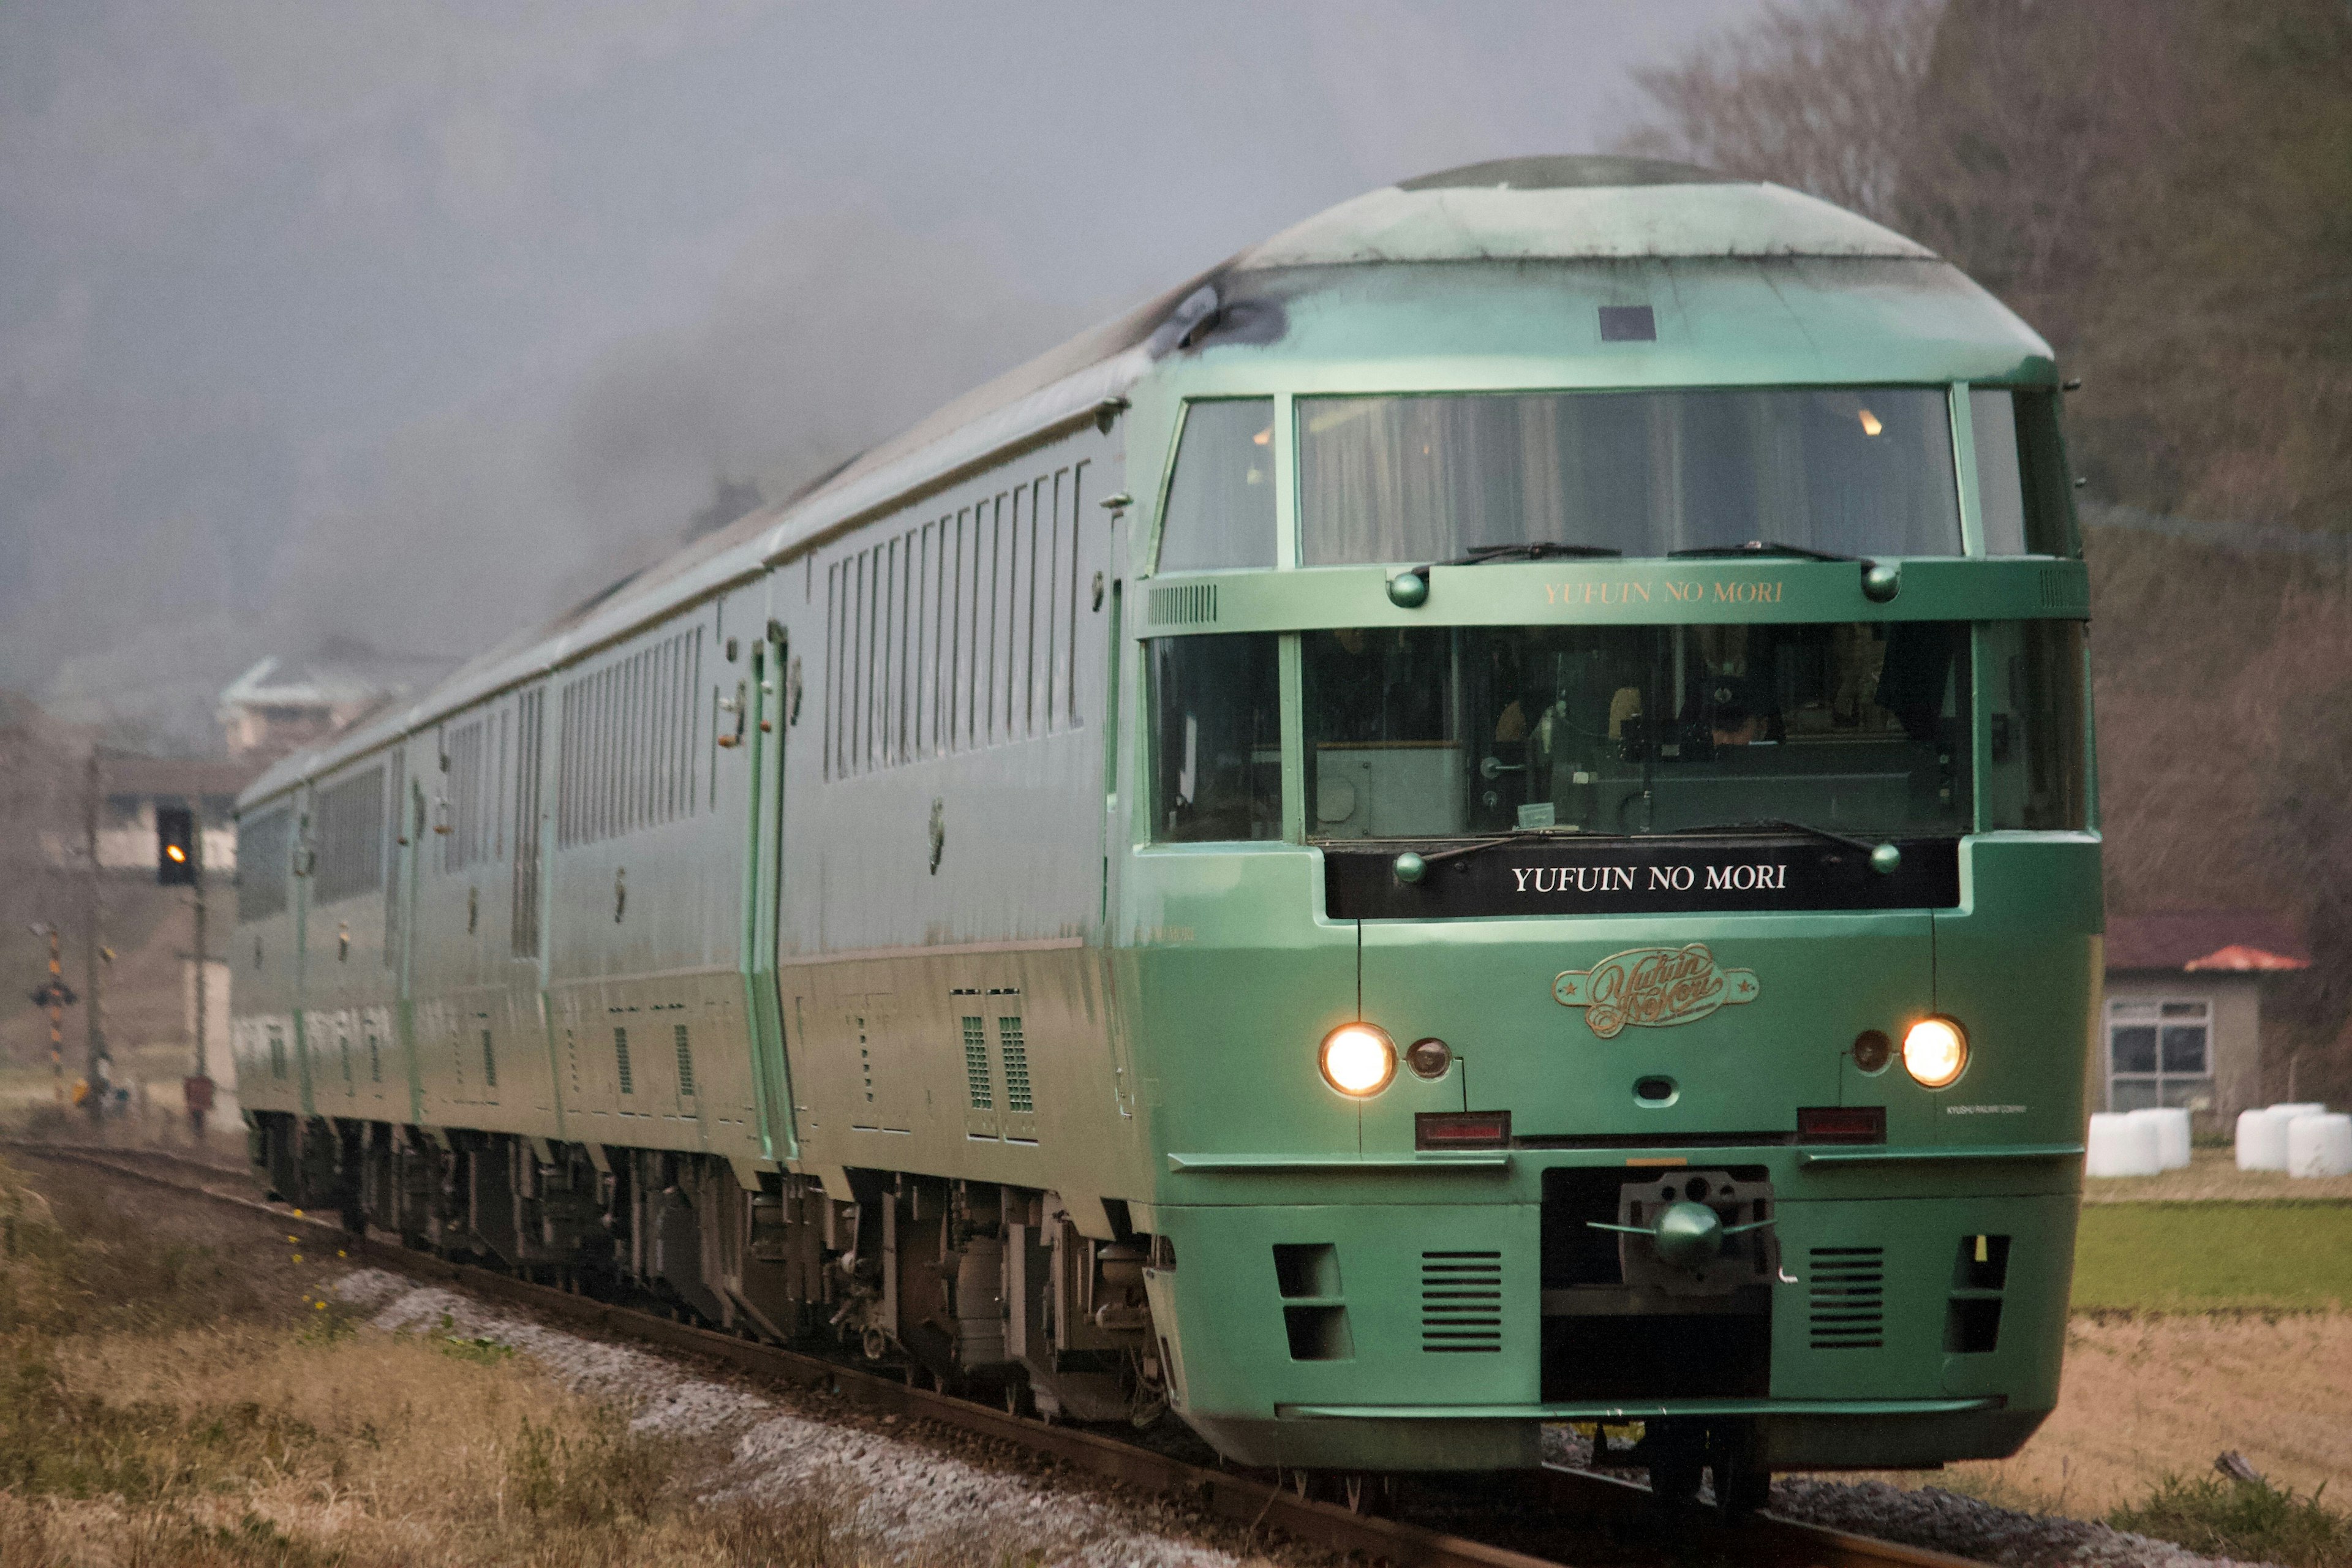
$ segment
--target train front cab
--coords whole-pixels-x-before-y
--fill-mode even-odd
[[[1758,1469],[1916,1466],[2013,1453],[2055,1404],[2079,1187],[2085,1050],[2099,961],[2098,840],[2089,816],[2083,567],[2074,560],[1637,559],[1461,563],[1407,574],[1394,566],[1158,583],[1142,638],[1141,841],[1128,867],[1133,1011],[1158,1193],[1136,1215],[1161,1242],[1149,1282],[1177,1409],[1228,1454],[1255,1464],[1372,1470],[1530,1466],[1544,1422],[1642,1423],[1651,1458],[1737,1448]],[[1349,1094],[1318,1058],[1320,1042],[1356,1024],[1384,1035],[1401,1059],[1370,1093]]]

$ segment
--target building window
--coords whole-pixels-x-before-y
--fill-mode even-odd
[[[2111,1002],[2107,1008],[2106,1033],[2109,1068],[2108,1108],[2119,1111],[2163,1106],[2209,1112],[2213,1105],[2210,1004],[2202,1000],[2131,999]]]

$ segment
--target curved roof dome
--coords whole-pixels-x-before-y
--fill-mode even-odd
[[[1556,156],[1500,160],[1422,176],[1346,201],[1276,235],[1235,258],[1240,269],[1378,262],[1667,258],[1861,257],[1933,260],[1933,252],[1875,223],[1799,191],[1664,161],[1613,156]]]

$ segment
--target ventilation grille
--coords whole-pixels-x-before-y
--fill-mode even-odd
[[[689,1026],[683,1024],[674,1025],[674,1041],[678,1079],[678,1092],[683,1097],[694,1097],[697,1091],[690,1042]]]
[[[1422,1348],[1428,1352],[1490,1352],[1501,1350],[1502,1324],[1501,1254],[1493,1251],[1458,1252],[1423,1252],[1422,1265]]]
[[[1007,1015],[998,1020],[1003,1074],[1006,1110],[1014,1113],[1032,1113],[1034,1110],[1021,1017]]]
[[[1217,586],[1213,583],[1152,588],[1150,598],[1150,618],[1156,626],[1207,625],[1217,621]]]
[[[486,1028],[479,1031],[485,1088],[494,1089],[498,1087],[497,1068],[492,1031]]]
[[[1883,1248],[1874,1247],[1818,1247],[1811,1250],[1810,1293],[1810,1341],[1811,1349],[1881,1348],[1883,1342]]]
[[[625,1027],[614,1026],[614,1033],[618,1092],[623,1095],[633,1095],[633,1077],[627,1032]]]
[[[2046,610],[2080,610],[2088,608],[2087,574],[2079,569],[2052,568],[2043,570],[2040,575],[2040,593],[2042,607]]]
[[[971,1108],[979,1110],[993,1110],[992,1091],[988,1054],[982,1019],[975,1016],[963,1016],[961,1019],[961,1036]]]

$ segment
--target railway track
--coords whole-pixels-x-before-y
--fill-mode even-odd
[[[1081,1472],[1177,1499],[1216,1517],[1266,1526],[1304,1543],[1411,1568],[1560,1568],[1569,1561],[1313,1499],[1280,1479],[1202,1467],[1139,1445],[1064,1425],[1050,1424],[908,1384],[898,1376],[720,1332],[346,1232],[339,1223],[232,1190],[242,1173],[166,1152],[0,1139],[0,1150],[82,1166],[331,1234],[352,1257],[422,1279],[455,1285],[490,1299],[524,1307],[589,1331],[701,1357],[787,1387],[829,1389],[865,1411],[951,1427],[1045,1455]],[[1707,1561],[1765,1568],[1982,1568],[1970,1559],[1819,1527],[1764,1513],[1729,1526],[1697,1518],[1672,1521],[1670,1543],[1615,1550],[1614,1559]],[[1481,1500],[1508,1511],[1579,1521],[1596,1532],[1656,1520],[1645,1486],[1563,1467],[1511,1477],[1504,1496]]]

